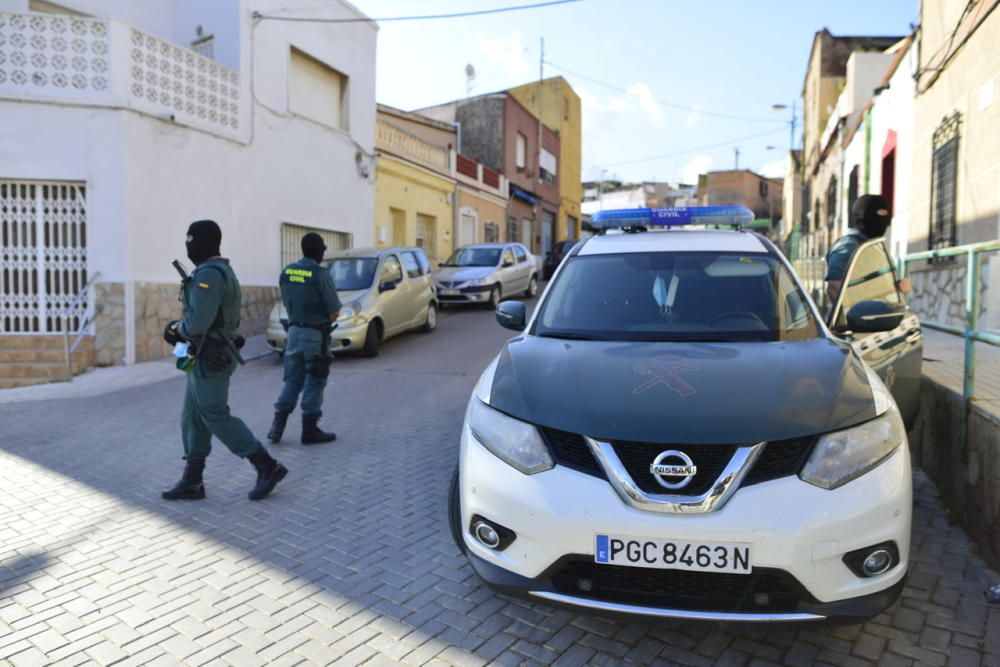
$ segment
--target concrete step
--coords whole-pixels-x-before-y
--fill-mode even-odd
[[[62,350],[64,346],[64,340],[62,335],[30,335],[8,334],[0,334],[0,350],[25,349],[37,350],[41,349],[54,350]],[[81,346],[93,337],[87,336],[81,342]]]
[[[66,377],[64,342],[62,336],[24,336],[0,335],[0,388],[6,388],[62,380]],[[95,361],[94,340],[92,336],[86,336],[81,340],[77,349],[72,356],[74,376],[93,366]]]

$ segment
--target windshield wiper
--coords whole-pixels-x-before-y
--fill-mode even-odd
[[[540,337],[576,340],[607,340],[606,338],[587,334],[565,331],[550,331],[543,333],[537,335]]]

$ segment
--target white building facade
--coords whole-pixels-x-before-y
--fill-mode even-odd
[[[37,0],[0,0],[0,223],[4,235],[0,287],[0,337],[50,335],[85,328],[98,365],[130,363],[162,356],[167,351],[158,338],[164,322],[180,313],[172,258],[184,260],[184,233],[191,220],[214,218],[223,229],[223,255],[229,257],[243,285],[245,333],[261,331],[276,294],[277,277],[283,261],[298,255],[297,241],[308,230],[322,231],[330,247],[372,244],[374,207],[374,72],[377,28],[370,22],[334,23],[277,21],[270,16],[365,19],[352,5],[335,0],[308,10],[289,10],[281,0],[60,0],[59,5]],[[87,282],[95,283],[80,304],[73,304]]]

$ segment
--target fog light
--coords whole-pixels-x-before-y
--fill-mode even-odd
[[[517,538],[513,531],[493,521],[475,514],[471,519],[469,526],[469,531],[476,540],[485,547],[497,551],[503,551]]]
[[[480,542],[491,549],[495,549],[500,544],[500,536],[494,528],[485,522],[480,521],[473,525],[473,533]]]
[[[899,551],[895,542],[886,542],[855,550],[844,555],[843,561],[856,576],[866,578],[882,575],[894,568],[900,561]]]
[[[893,560],[892,554],[887,549],[877,549],[867,556],[863,563],[862,568],[865,574],[870,577],[882,574],[891,568]]]
[[[754,596],[754,601],[756,605],[761,606],[766,606],[770,604],[770,597],[768,593],[756,593]]]
[[[577,581],[578,589],[582,592],[588,592],[592,591],[593,585],[592,581],[586,578],[582,578]]]

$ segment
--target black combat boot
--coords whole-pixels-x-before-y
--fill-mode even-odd
[[[335,433],[323,431],[318,425],[319,417],[304,417],[302,421],[302,434],[301,441],[303,445],[307,445],[320,444],[335,441],[337,437]]]
[[[161,493],[161,497],[166,500],[198,500],[206,497],[202,476],[205,465],[205,458],[188,458],[180,481],[172,488]]]
[[[257,480],[255,486],[248,494],[249,500],[259,500],[268,496],[279,482],[288,474],[288,469],[272,457],[265,448],[261,447],[258,452],[248,457],[248,459],[257,471]]]
[[[285,429],[288,417],[290,413],[286,412],[276,411],[274,417],[270,430],[267,435],[267,439],[272,443],[276,443],[281,440]]]

